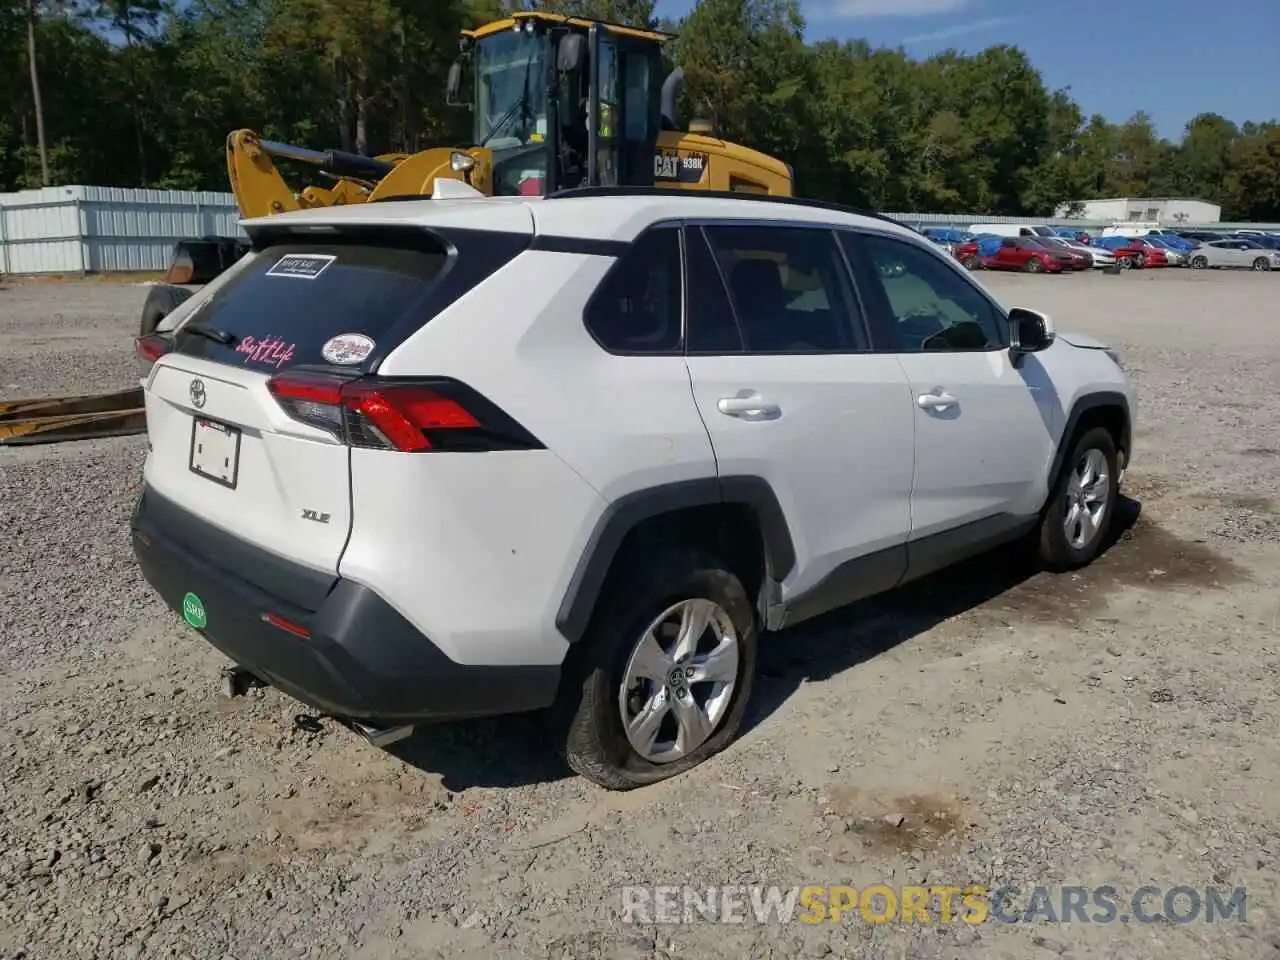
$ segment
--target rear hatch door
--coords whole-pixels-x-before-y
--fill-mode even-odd
[[[268,388],[271,378],[287,371],[318,369],[364,374],[393,339],[401,339],[428,319],[427,302],[450,258],[446,242],[422,229],[405,235],[365,232],[270,246],[194,314],[174,337],[175,347],[153,367],[145,389],[150,451],[146,468],[147,483],[156,493],[245,542],[312,569],[335,574],[352,524],[349,448],[333,434],[289,417]]]

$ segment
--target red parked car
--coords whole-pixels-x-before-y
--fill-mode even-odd
[[[1166,251],[1161,247],[1141,237],[1136,237],[1133,242],[1142,250],[1144,259],[1143,266],[1148,267],[1162,267],[1169,266],[1169,261]]]
[[[1168,259],[1163,250],[1153,244],[1149,244],[1142,237],[1106,237],[1098,241],[1100,245],[1113,252],[1120,267],[1124,269],[1168,266]]]
[[[953,255],[962,265],[971,270],[979,269],[983,264],[979,252],[979,247],[977,241],[969,241],[953,245]]]
[[[1070,269],[1078,271],[1088,270],[1092,269],[1092,260],[1088,258],[1046,238],[1038,237],[1029,237],[1024,239],[1045,249],[1051,254],[1068,260],[1069,265],[1064,266],[1064,269]]]
[[[1071,253],[1065,251],[1060,254],[1046,248],[1030,237],[1003,238],[994,256],[981,258],[981,265],[987,269],[1008,270],[1019,270],[1036,273],[1058,273],[1074,269]]]

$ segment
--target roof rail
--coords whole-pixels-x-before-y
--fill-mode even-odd
[[[565,188],[547,195],[546,199],[586,197],[637,196],[652,196],[691,199],[704,197],[805,206],[877,219],[910,229],[910,226],[884,214],[820,199],[754,193],[742,191],[702,190],[644,186],[597,186],[588,187]]]

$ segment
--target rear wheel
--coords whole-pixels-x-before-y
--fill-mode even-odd
[[[1119,266],[1123,270],[1129,270],[1133,268],[1133,259],[1127,256],[1117,257]]]
[[[1133,263],[1134,267],[1141,269],[1145,267],[1147,263],[1147,259],[1145,255],[1139,254],[1133,258]]]
[[[1198,255],[1193,257],[1190,262],[1190,266],[1194,269],[1204,269],[1208,267],[1208,261],[1206,257],[1202,255]]]
[[[963,264],[967,269],[972,271],[980,269],[981,263],[980,259],[977,255],[964,258]]]
[[[696,766],[728,745],[740,729],[750,695],[756,667],[757,635],[755,611],[742,581],[717,559],[697,551],[671,548],[632,556],[601,600],[588,632],[571,653],[560,698],[552,712],[553,732],[572,770],[608,789],[625,790],[666,779]]]
[[[1118,456],[1112,435],[1104,428],[1096,427],[1085,431],[1074,443],[1062,474],[1058,479],[1042,517],[1038,537],[1038,558],[1043,565],[1052,570],[1069,570],[1091,563],[1100,551],[1113,517],[1118,496]]]
[[[1037,257],[1033,257],[1027,261],[1025,268],[1027,272],[1036,273],[1041,273],[1045,271],[1044,265]]]
[[[1253,261],[1252,268],[1256,271],[1266,271],[1271,269],[1271,265],[1268,259],[1264,257],[1258,257]]]

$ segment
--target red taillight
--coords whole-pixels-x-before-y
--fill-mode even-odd
[[[173,348],[173,342],[168,338],[159,334],[152,334],[135,338],[135,347],[138,357],[148,363],[153,363]]]
[[[398,383],[367,379],[350,379],[300,371],[281,374],[268,381],[268,389],[291,417],[324,430],[353,446],[407,452],[429,451],[440,446],[444,434],[465,430],[474,442],[467,449],[528,448],[538,444],[521,429],[504,419],[498,430],[490,429],[458,397],[449,395],[449,388],[415,383]],[[453,384],[454,393],[463,389]]]

